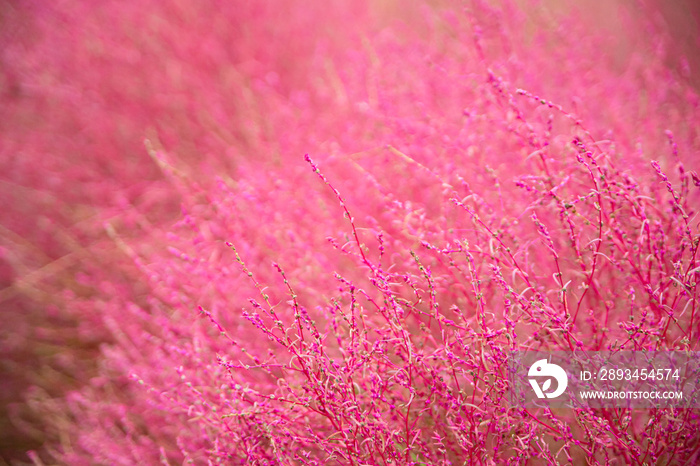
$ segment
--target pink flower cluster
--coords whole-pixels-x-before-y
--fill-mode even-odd
[[[700,460],[700,418],[697,410],[531,410],[510,403],[507,360],[512,350],[699,350],[699,227],[700,100],[664,26],[650,7],[616,10],[623,37],[596,26],[586,11],[557,12],[541,2],[433,2],[431,6],[408,2],[189,1],[95,2],[73,0],[54,4],[11,2],[4,7],[0,58],[0,197],[0,268],[4,399],[7,437],[20,446],[0,445],[4,454],[66,464],[448,465],[473,464],[691,464]]]

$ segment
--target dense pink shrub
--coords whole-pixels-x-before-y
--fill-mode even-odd
[[[697,300],[698,260],[698,96],[668,33],[651,8],[617,10],[624,37],[596,27],[584,11],[554,12],[542,4],[472,2],[467,6],[348,2],[100,2],[70,1],[51,6],[29,3],[6,6],[4,17],[18,20],[3,36],[1,190],[7,208],[0,213],[3,346],[8,420],[29,439],[32,459],[70,464],[545,464],[692,464],[700,459],[700,426],[697,410],[528,410],[510,404],[506,369],[509,350],[698,349],[700,313]]]

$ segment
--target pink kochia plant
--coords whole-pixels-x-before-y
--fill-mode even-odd
[[[700,461],[700,419],[696,409],[535,410],[511,404],[507,362],[511,351],[634,350],[699,350],[700,320],[697,285],[700,274],[698,216],[699,100],[663,27],[648,10],[619,9],[621,37],[613,37],[582,12],[556,14],[536,2],[523,8],[486,2],[425,7],[387,2],[173,2],[63,2],[57,7],[22,5],[12,10],[25,26],[3,39],[3,94],[2,195],[15,200],[2,215],[2,292],[12,333],[3,330],[2,344],[18,362],[7,372],[27,390],[6,409],[15,426],[38,443],[30,458],[67,464],[449,465],[476,464],[695,464]]]

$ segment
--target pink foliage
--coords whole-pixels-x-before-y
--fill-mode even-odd
[[[519,464],[558,463],[689,464],[700,460],[700,422],[694,410],[529,410],[509,404],[507,362],[510,350],[697,350],[700,333],[698,235],[700,120],[697,90],[669,61],[672,43],[655,16],[619,6],[619,22],[629,32],[619,39],[579,10],[556,14],[541,4],[433,2],[433,7],[395,2],[195,1],[75,2],[7,5],[5,16],[21,24],[3,35],[0,194],[8,207],[0,213],[0,292],[7,329],[1,331],[9,391],[22,391],[23,403],[9,403],[8,417],[43,446],[31,457],[68,464]]]

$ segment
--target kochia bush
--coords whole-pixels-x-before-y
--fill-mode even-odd
[[[556,15],[540,5],[401,6],[391,4],[267,2],[108,2],[97,6],[76,0],[53,8],[20,6],[14,14],[26,16],[25,29],[5,40],[7,122],[3,126],[3,196],[20,198],[2,217],[7,309],[14,337],[3,333],[3,342],[22,363],[10,367],[15,379],[30,371],[25,405],[10,406],[13,421],[45,444],[30,456],[71,464],[491,464],[559,463],[690,464],[700,459],[700,424],[696,410],[532,411],[509,404],[507,362],[510,350],[698,349],[698,177],[693,171],[699,153],[698,94],[669,62],[669,43],[658,23],[620,8],[620,16],[631,32],[615,45],[582,14]],[[53,341],[48,357],[32,348]],[[27,199],[15,193],[17,186],[35,193]],[[39,418],[32,428],[25,406]]]

